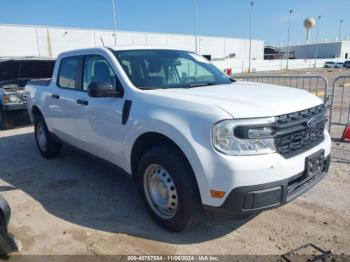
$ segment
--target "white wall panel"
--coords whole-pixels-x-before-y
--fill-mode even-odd
[[[175,48],[189,50],[194,50],[195,48],[195,46],[194,37],[189,36],[173,35],[169,34],[168,37],[168,46],[172,48]]]
[[[113,31],[49,27],[12,25],[0,25],[0,56],[38,56],[50,56],[55,57],[61,52],[68,50],[97,46],[114,46],[114,40]],[[195,51],[195,43],[194,36],[186,35],[135,32],[121,31],[117,31],[117,45],[138,45],[161,46]],[[237,58],[246,58],[248,55],[248,48],[249,40],[244,39],[222,38],[218,37],[198,36],[198,42],[199,52],[204,55],[210,55],[215,59],[222,59],[230,53],[235,53]],[[252,40],[252,57],[258,59],[263,59],[263,41]]]
[[[38,56],[37,43],[36,36],[34,27],[22,27],[4,26],[0,25],[0,56]]]
[[[168,45],[168,36],[164,34],[147,34],[147,45],[158,46],[167,47]]]
[[[49,38],[52,50],[52,56],[56,57],[60,53],[64,51],[81,48],[91,47],[95,46],[94,35],[93,31],[74,30],[62,29],[48,29]]]

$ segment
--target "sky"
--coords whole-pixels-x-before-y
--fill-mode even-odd
[[[319,38],[331,40],[338,38],[339,30],[339,21],[343,18],[342,31],[342,37],[350,36],[350,0],[254,0],[252,23],[252,38],[263,40],[270,44],[287,43],[287,35],[289,10],[293,10],[291,17],[291,32],[290,36],[291,42],[305,41],[306,32],[302,25],[305,18],[321,16],[319,31]],[[58,26],[81,28],[106,29],[113,29],[112,0],[0,0],[0,23],[7,24],[20,24]],[[194,33],[194,0],[115,0],[116,6],[116,12],[117,30],[190,34]],[[250,0],[198,0],[198,33],[202,35],[244,38],[249,38],[249,22]],[[315,27],[311,32],[311,39],[315,39]]]

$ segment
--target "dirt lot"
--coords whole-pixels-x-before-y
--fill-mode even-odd
[[[23,245],[20,254],[163,254],[282,254],[308,243],[312,243],[326,250],[331,250],[337,254],[350,254],[350,144],[333,144],[333,158],[330,173],[324,180],[303,196],[291,203],[275,210],[267,211],[248,221],[235,221],[231,218],[204,214],[200,224],[190,231],[174,234],[163,230],[153,223],[143,206],[134,182],[121,174],[115,169],[101,162],[68,148],[64,148],[62,156],[54,160],[44,160],[37,151],[31,126],[8,131],[0,131],[0,182],[2,194],[10,203],[13,213],[9,229]]]

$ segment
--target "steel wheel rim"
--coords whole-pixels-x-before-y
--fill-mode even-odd
[[[47,147],[47,142],[45,130],[42,124],[40,123],[38,123],[37,126],[37,130],[36,135],[38,143],[39,146],[42,151],[46,151]]]
[[[175,185],[169,173],[161,166],[156,164],[151,164],[146,170],[144,174],[144,180],[143,182],[145,195],[148,203],[154,212],[160,217],[166,219],[170,219],[175,216],[178,208],[178,197]]]

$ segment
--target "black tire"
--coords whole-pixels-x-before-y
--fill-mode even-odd
[[[8,115],[4,111],[0,109],[0,129],[2,130],[6,130],[11,128],[11,125],[8,120]]]
[[[48,159],[57,157],[60,153],[62,148],[62,144],[58,141],[54,139],[48,130],[47,126],[43,117],[42,116],[38,116],[35,120],[35,137],[37,145],[39,151],[43,157]],[[45,146],[42,146],[39,141],[39,132],[43,132],[45,142]]]
[[[169,145],[165,145],[151,149],[143,155],[139,163],[137,174],[139,190],[148,211],[157,224],[170,231],[177,232],[182,231],[189,228],[197,223],[199,219],[202,210],[202,206],[199,192],[195,177],[191,168],[186,158],[176,147]],[[162,217],[155,212],[148,199],[145,191],[146,171],[151,165],[159,165],[169,174],[175,187],[177,195],[177,209],[172,218],[166,218]],[[168,193],[168,199],[170,199],[170,195]]]

